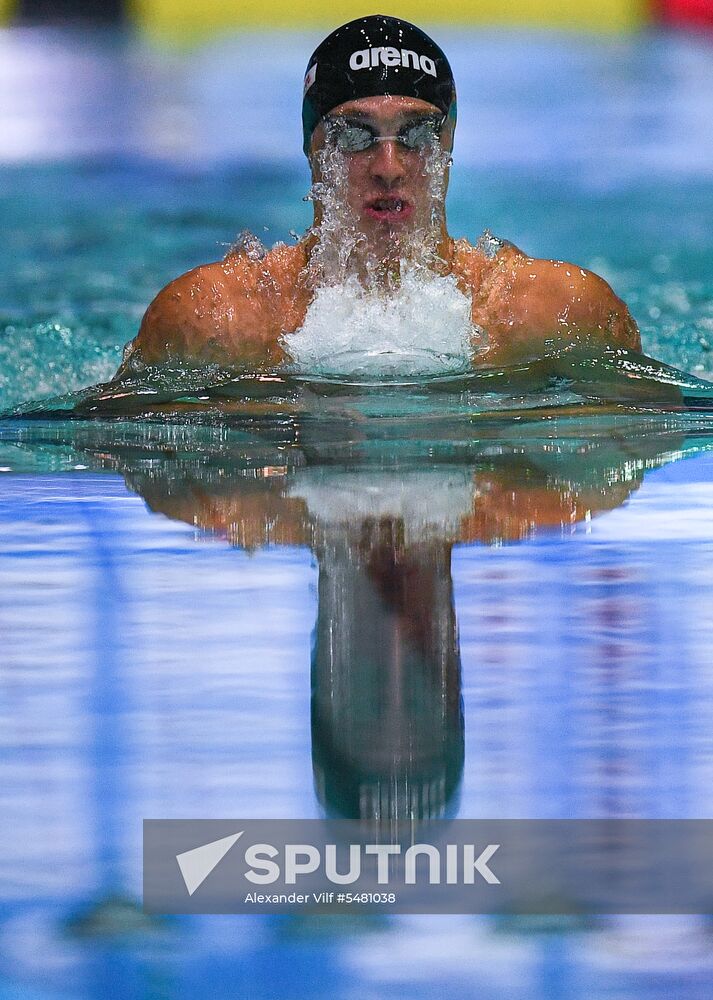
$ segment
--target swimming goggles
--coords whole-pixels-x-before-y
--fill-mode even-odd
[[[380,136],[371,125],[339,117],[325,119],[327,137],[341,152],[350,153],[362,152],[373,148],[378,142],[395,141],[407,150],[420,151],[435,145],[438,141],[446,116],[428,116],[406,123],[396,135]]]

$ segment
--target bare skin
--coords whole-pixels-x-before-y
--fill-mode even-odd
[[[443,201],[433,208],[421,150],[409,150],[392,140],[385,140],[366,151],[346,155],[348,204],[365,238],[364,248],[382,259],[385,270],[396,266],[409,231],[431,218],[437,251],[434,267],[441,275],[454,274],[461,291],[472,298],[472,322],[487,332],[488,350],[474,350],[473,365],[502,365],[541,355],[554,344],[586,339],[590,344],[642,349],[638,329],[627,308],[602,278],[574,264],[530,257],[512,244],[455,240],[448,234]],[[320,238],[322,207],[316,200],[314,226],[296,246],[278,245],[259,260],[243,251],[230,252],[224,260],[200,266],[169,283],[148,307],[136,338],[128,346],[119,376],[135,369],[136,363],[153,364],[165,362],[215,363],[259,370],[274,368],[286,360],[281,337],[300,328],[314,294],[314,279],[309,264]],[[389,96],[353,100],[331,111],[329,117],[346,117],[366,120],[383,136],[394,136],[406,122],[438,110],[419,99]],[[327,139],[321,122],[313,135],[310,160],[314,181],[320,181],[319,154]],[[447,121],[441,136],[443,148],[452,148],[452,129]],[[362,263],[356,252],[348,265],[358,275]]]

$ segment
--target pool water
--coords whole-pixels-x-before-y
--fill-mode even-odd
[[[110,409],[79,420],[57,408],[0,423],[0,812],[5,822],[0,871],[0,998],[327,997],[645,998],[711,996],[710,921],[699,916],[500,921],[491,917],[192,917],[157,920],[141,914],[141,820],[146,817],[346,817],[407,801],[414,814],[474,817],[711,817],[713,420],[705,408],[662,411],[632,402],[590,406],[548,393],[503,407],[476,386],[366,390],[315,383],[236,407],[150,408],[142,418]],[[40,31],[3,34],[3,74],[21,96],[22,129],[4,90],[0,110],[6,142],[1,188],[0,407],[65,393],[109,379],[150,298],[167,279],[200,261],[217,258],[242,229],[285,241],[308,224],[295,94],[312,38],[234,39],[183,56],[110,35],[89,38]],[[444,41],[459,81],[462,137],[449,202],[451,230],[475,239],[485,226],[536,254],[571,259],[604,274],[633,308],[648,353],[698,378],[713,377],[713,187],[710,182],[713,50],[701,39],[652,35],[623,40],[476,34]],[[266,58],[275,69],[274,92],[263,86]],[[67,84],[80,72],[93,79],[81,92]],[[43,69],[35,84],[20,72],[33,64]]]

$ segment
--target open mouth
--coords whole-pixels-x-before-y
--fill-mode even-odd
[[[373,199],[366,204],[365,208],[366,214],[373,218],[383,221],[393,222],[405,221],[413,212],[413,207],[412,203],[402,198],[389,196]]]

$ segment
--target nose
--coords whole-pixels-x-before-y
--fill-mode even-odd
[[[392,187],[402,180],[405,174],[405,168],[401,151],[397,142],[391,139],[376,142],[375,149],[370,158],[370,174],[373,179],[379,181],[387,187]]]

